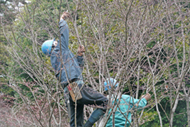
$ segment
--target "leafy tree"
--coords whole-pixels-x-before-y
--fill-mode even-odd
[[[40,48],[42,43],[46,40],[54,38],[59,39],[59,30],[58,25],[60,14],[67,9],[72,15],[71,20],[68,22],[70,30],[70,48],[74,53],[79,44],[85,45],[86,51],[85,58],[86,62],[84,72],[84,81],[99,92],[103,92],[103,83],[106,78],[113,77],[121,84],[121,90],[137,98],[148,91],[152,94],[152,98],[147,107],[151,109],[145,109],[142,116],[140,112],[134,113],[132,125],[149,126],[171,126],[187,125],[187,118],[189,109],[184,107],[188,107],[189,86],[188,82],[189,76],[189,20],[189,3],[177,1],[133,1],[122,1],[106,0],[88,1],[84,0],[78,1],[34,0],[29,4],[25,4],[21,10],[10,10],[5,13],[3,23],[9,23],[1,27],[4,31],[4,37],[0,36],[9,54],[8,62],[4,58],[8,68],[4,72],[9,82],[10,86],[14,91],[15,103],[20,106],[25,107],[30,115],[30,120],[33,121],[30,125],[41,126],[45,125],[50,126],[66,126],[63,121],[68,121],[66,107],[63,98],[62,90],[55,77],[52,70],[49,58],[43,55]],[[2,7],[8,9],[8,1],[3,1]],[[92,112],[92,108],[90,109],[86,108],[85,120],[90,112]],[[10,15],[15,15],[11,20],[5,19]],[[16,1],[12,6],[17,7],[19,1]]]

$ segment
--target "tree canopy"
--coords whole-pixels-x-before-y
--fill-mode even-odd
[[[145,127],[154,126],[169,127],[190,126],[190,120],[189,95],[190,89],[189,74],[190,68],[190,26],[189,22],[190,10],[190,3],[177,0],[158,1],[158,0],[149,1],[129,0],[79,0],[32,0],[28,3],[23,0],[0,0],[0,19],[1,23],[0,30],[0,54],[1,58],[0,67],[0,90],[3,95],[3,100],[8,100],[11,105],[9,108],[14,109],[15,116],[6,118],[14,122],[2,122],[3,126],[21,125],[40,126],[68,126],[68,115],[63,95],[63,91],[59,83],[56,79],[50,62],[50,58],[41,53],[41,44],[46,40],[56,38],[58,41],[60,35],[58,25],[62,12],[67,11],[71,14],[70,20],[67,20],[70,32],[70,42],[69,47],[75,55],[77,51],[77,47],[81,44],[85,46],[86,51],[84,56],[85,60],[85,67],[83,71],[83,75],[85,84],[102,93],[104,88],[103,83],[106,78],[112,77],[116,79],[121,86],[121,89],[124,94],[128,94],[136,98],[140,98],[144,94],[148,92],[152,94],[151,100],[142,112],[134,111],[132,126],[140,126]],[[85,107],[85,121],[88,116],[92,112],[93,108]],[[18,122],[22,120],[21,115],[26,116],[22,123],[15,122],[15,118],[18,118]]]

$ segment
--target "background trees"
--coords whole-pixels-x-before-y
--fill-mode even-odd
[[[152,94],[152,99],[145,110],[140,113],[134,111],[133,121],[132,126],[188,126],[190,117],[189,110],[189,62],[190,58],[189,47],[189,2],[171,1],[172,0],[164,1],[106,0],[83,0],[79,1],[71,0],[64,1],[52,0],[48,1],[44,0],[32,1],[27,5],[24,1],[20,1],[26,5],[19,7],[19,1],[10,3],[15,7],[7,9],[3,1],[1,12],[5,14],[1,18],[1,42],[1,46],[4,52],[1,58],[1,72],[4,76],[1,79],[1,93],[10,95],[13,99],[11,108],[15,115],[6,118],[12,120],[15,118],[14,126],[28,125],[35,126],[66,126],[68,123],[66,107],[64,101],[62,89],[55,78],[50,63],[50,59],[42,54],[40,47],[45,40],[54,38],[59,39],[59,32],[58,25],[60,14],[64,11],[68,10],[72,15],[72,19],[68,22],[70,29],[70,48],[75,54],[78,45],[82,44],[86,47],[85,59],[86,61],[83,73],[86,84],[103,93],[103,83],[106,78],[113,77],[120,83],[123,92],[138,98],[144,93],[149,92]],[[85,107],[85,118],[92,112],[92,108]],[[24,122],[21,117],[22,115],[26,116]],[[14,124],[4,122],[4,125]],[[7,15],[15,15],[13,16],[5,16]]]

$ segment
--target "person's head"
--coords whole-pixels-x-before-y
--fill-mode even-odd
[[[41,47],[43,53],[46,55],[50,56],[53,49],[54,48],[56,47],[58,42],[56,41],[55,40],[55,39],[51,40],[48,40],[43,43]]]
[[[117,81],[113,78],[107,78],[105,82],[104,83],[104,94],[108,94],[110,90],[111,91],[112,89],[112,93],[116,92],[117,91],[119,87],[119,83],[117,83]]]

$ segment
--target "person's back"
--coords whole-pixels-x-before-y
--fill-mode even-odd
[[[103,125],[106,124],[106,127],[112,127],[113,125],[113,118],[115,127],[129,127],[131,123],[132,119],[131,118],[131,114],[132,110],[139,110],[143,109],[146,105],[147,104],[147,100],[149,100],[151,96],[147,92],[147,94],[141,97],[141,99],[136,99],[128,95],[122,94],[120,90],[119,83],[113,78],[108,78],[104,83],[104,92],[108,99],[111,99],[108,101],[111,101],[111,105],[109,105],[109,109],[110,108],[108,113],[100,122],[99,127],[105,126]],[[105,123],[107,118],[108,118],[108,119],[107,123]],[[111,96],[111,97],[109,96],[110,94]],[[109,115],[109,118],[108,117]]]
[[[126,127],[124,126],[128,127],[130,125],[131,121],[131,112],[130,112],[131,110],[142,109],[145,105],[146,107],[147,102],[145,98],[140,99],[142,100],[136,99],[135,99],[132,97],[128,95],[123,95],[125,94],[121,95],[121,98],[117,98],[115,102],[114,99],[115,101],[115,97],[112,98],[113,102],[112,100],[112,105],[117,106],[118,102],[119,104],[115,112],[114,119],[115,117],[114,121],[115,123],[115,127]],[[106,125],[106,127],[111,127],[113,124],[113,115],[111,115]],[[108,114],[111,113],[112,109],[111,108]],[[138,105],[138,106],[135,105],[139,104]]]

